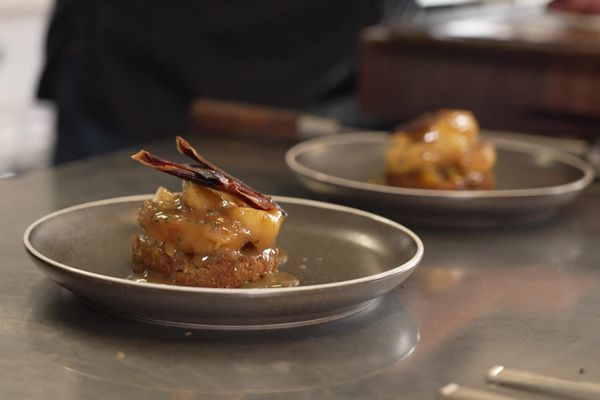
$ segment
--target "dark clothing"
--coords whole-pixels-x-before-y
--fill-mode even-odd
[[[358,33],[361,28],[380,22],[384,13],[383,0],[222,0],[209,2],[198,0],[58,0],[47,40],[47,62],[39,90],[40,97],[57,100],[59,110],[58,146],[63,146],[76,135],[85,136],[75,125],[82,124],[79,129],[87,130],[86,122],[101,134],[112,135],[112,140],[107,140],[108,148],[180,133],[186,129],[187,105],[194,97],[210,97],[295,108],[302,108],[337,93],[351,90],[356,67]],[[79,155],[75,153],[58,161],[89,155],[92,149]],[[68,123],[63,119],[74,119],[73,112],[80,114],[81,120]]]

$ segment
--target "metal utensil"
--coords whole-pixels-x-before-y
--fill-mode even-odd
[[[495,366],[489,370],[486,376],[487,382],[534,392],[544,393],[568,397],[566,398],[589,400],[596,400],[600,399],[600,384],[589,382],[581,382],[562,379],[536,374],[530,372],[511,369],[500,366]]]
[[[477,389],[474,389],[462,386],[455,383],[450,383],[440,389],[438,397],[441,399],[458,400],[518,400],[518,398],[499,394]]]
[[[205,98],[200,98],[193,101],[189,108],[190,125],[196,131],[235,135],[266,135],[274,137],[293,138],[306,138],[337,133],[347,131],[347,128],[343,128],[337,119],[317,116],[281,108]]]

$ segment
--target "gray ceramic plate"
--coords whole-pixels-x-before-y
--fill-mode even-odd
[[[319,323],[350,315],[375,305],[378,297],[395,287],[407,278],[423,256],[423,246],[419,238],[405,227],[377,215],[346,207],[308,200],[280,197],[274,197],[289,213],[278,239],[279,246],[285,250],[290,259],[280,269],[299,277],[300,287],[267,289],[225,289],[195,288],[136,282],[125,279],[131,272],[131,239],[139,229],[136,223],[136,212],[147,195],[110,199],[79,205],[50,214],[33,223],[25,232],[24,241],[26,248],[38,266],[52,279],[96,307],[130,318],[156,323],[216,329],[255,329],[280,328]]]
[[[496,172],[497,188],[492,190],[458,191],[403,188],[370,183],[384,174],[384,151],[390,144],[389,136],[383,133],[353,133],[318,138],[303,142],[291,148],[286,155],[286,162],[306,187],[327,198],[368,208],[402,222],[413,222],[437,225],[466,226],[490,226],[539,220],[553,214],[557,208],[569,202],[594,179],[593,168],[578,157],[543,146],[505,139],[493,139],[498,153]]]

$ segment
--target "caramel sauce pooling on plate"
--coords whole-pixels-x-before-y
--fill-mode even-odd
[[[152,200],[146,200],[138,213],[138,222],[145,232],[134,237],[134,273],[133,280],[161,283],[173,283],[194,286],[227,287],[239,287],[245,284],[261,285],[257,282],[262,278],[278,282],[265,283],[266,287],[294,286],[293,281],[281,274],[276,275],[278,266],[284,261],[284,255],[276,246],[275,241],[285,216],[281,210],[260,210],[249,206],[242,200],[233,195],[215,190],[184,180],[182,193],[178,194],[161,187]],[[203,274],[211,279],[195,279]],[[206,285],[193,282],[208,282]]]

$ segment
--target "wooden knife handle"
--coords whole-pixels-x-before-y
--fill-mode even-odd
[[[266,135],[290,138],[298,137],[297,126],[301,114],[297,112],[279,108],[219,100],[201,98],[193,101],[190,106],[189,113],[191,127],[196,131],[217,134],[241,134]]]

